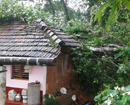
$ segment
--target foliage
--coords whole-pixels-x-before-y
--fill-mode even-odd
[[[76,69],[72,72],[78,76],[80,86],[79,87],[85,92],[91,94],[97,94],[101,89],[101,76],[102,74],[101,63],[103,67],[103,85],[104,89],[108,89],[113,88],[118,85],[119,86],[125,86],[129,84],[130,83],[129,70],[130,63],[129,62],[129,41],[130,37],[129,22],[129,7],[121,0],[116,1],[116,0],[112,1],[102,0],[104,1],[99,0],[100,4],[99,5],[97,4],[92,7],[91,8],[90,14],[91,14],[90,24],[83,21],[79,20],[78,15],[76,15],[74,10],[72,8],[72,12],[69,13],[73,14],[72,18],[69,22],[61,21],[58,20],[65,20],[61,18],[64,13],[62,11],[63,7],[60,12],[61,13],[55,12],[59,14],[53,20],[53,24],[57,26],[59,25],[63,30],[69,34],[73,34],[74,38],[78,40],[82,45],[86,45],[81,50],[73,49],[73,51],[71,55],[73,57],[73,61],[75,68]],[[87,48],[90,46],[93,47],[105,47],[103,46],[107,44],[114,44],[120,46],[125,46],[121,49],[125,49],[127,50],[122,50],[120,49],[115,51],[116,55],[108,55],[105,53],[98,55],[95,54]],[[56,7],[55,10],[58,11],[62,6],[59,1],[54,1],[52,6]],[[78,34],[89,39],[87,40],[79,39],[75,36]],[[106,23],[106,28],[110,31],[105,31],[104,26]],[[89,33],[88,29],[89,30],[93,29],[93,33]],[[96,24],[96,20],[98,19],[99,24]],[[47,11],[53,12],[45,8],[43,8]],[[80,19],[83,15],[82,13]],[[70,8],[68,7],[69,12]],[[91,26],[89,25],[93,25],[93,27]],[[48,7],[49,9],[49,6],[45,6]]]
[[[90,8],[91,9],[90,12],[90,16],[91,14],[90,19],[90,24],[92,24],[93,26],[94,22],[93,19],[94,21],[94,17],[97,12],[99,8],[97,5],[95,5]]]
[[[93,99],[98,103],[95,105],[129,105],[130,103],[130,85],[126,87],[121,86],[123,87],[117,87],[119,86],[115,87],[114,86],[114,90],[107,89],[102,92],[102,93],[98,95]]]
[[[46,12],[45,14],[41,9],[35,9],[31,6],[24,6],[23,2],[22,4],[18,3],[18,0],[1,0],[0,3],[0,24],[6,23],[16,20],[21,20],[21,21],[30,23],[32,21],[38,18],[43,18],[46,16]]]
[[[52,6],[54,7],[55,15],[53,18],[53,19],[58,18],[58,20],[60,20],[63,24],[65,20],[66,23],[66,21],[65,14],[62,2],[61,1],[57,1],[51,0],[52,4],[51,6],[49,2],[48,3],[48,0],[44,6],[43,11],[48,12],[49,12],[50,15],[53,15]],[[86,13],[82,13],[81,11],[77,10],[77,11],[68,6],[67,6],[69,18],[73,20],[74,19],[85,21],[86,21]]]
[[[119,63],[119,65],[118,63],[119,67],[117,71],[117,73],[120,73],[129,75],[130,71],[130,48],[128,47],[122,47],[124,48],[119,48],[115,50],[122,50],[117,54],[115,55],[115,59],[119,59],[124,63]]]
[[[94,93],[99,91],[99,88],[96,88],[101,86],[99,85],[101,85],[99,76],[101,76],[100,69],[101,65],[100,67],[101,64],[100,61],[94,60],[93,61],[94,57],[92,58],[92,54],[93,54],[92,52],[85,48],[82,50],[78,50],[74,49],[72,54],[73,58],[73,60],[74,64],[77,69],[78,70],[72,72],[77,75],[79,80],[79,83],[81,87],[80,88],[85,91],[85,92],[90,94],[94,94]],[[91,59],[88,59],[88,57],[91,58]]]
[[[91,7],[98,3],[98,0],[85,0],[89,2],[88,3],[89,7]]]
[[[89,25],[88,23],[87,25],[83,22],[76,20],[78,19],[73,19],[71,20],[67,23],[66,28],[67,32],[72,33],[70,34],[74,33],[78,33],[79,30],[79,32],[82,31],[86,30],[86,29]]]
[[[44,100],[45,98],[44,105],[60,105],[55,99],[53,95],[49,96],[50,95],[46,94],[45,93]]]
[[[117,81],[115,81],[115,87],[116,85],[121,86],[125,86],[129,85],[130,77],[129,79],[130,71],[130,45],[129,41],[130,37],[129,22],[129,7],[124,3],[126,2],[121,0],[117,1],[113,0],[114,1],[110,0],[106,2],[104,2],[104,4],[100,8],[96,14],[95,17],[95,21],[97,18],[99,23],[101,24],[93,26],[95,27],[103,26],[102,24],[106,24],[107,31],[108,30],[110,31],[105,35],[105,39],[103,36],[103,40],[100,40],[101,45],[105,44],[106,43],[112,43],[117,44],[124,47],[117,48],[115,51],[116,53],[113,60],[110,61],[114,63],[113,64],[117,66],[115,70],[113,72],[110,77],[111,77]],[[125,99],[120,93],[125,94],[121,92],[120,92],[116,94],[120,95],[118,99],[116,96],[111,97],[107,95],[103,95],[105,94],[109,91],[109,93],[113,94],[111,90],[110,91],[108,90],[104,90],[102,94],[103,94],[102,100],[101,99],[101,98],[98,101],[98,104],[101,105],[107,104],[108,105],[112,104],[113,105],[125,105],[129,104],[128,94],[127,94]],[[112,77],[117,75],[119,77],[117,78]],[[130,2],[126,0],[129,6]],[[101,96],[101,94],[95,97],[95,98]],[[109,85],[104,82],[104,86],[105,84],[109,86]],[[109,87],[108,88],[112,88],[114,85]],[[101,100],[102,101],[104,101],[102,104],[101,104]],[[109,37],[106,36],[108,35]],[[114,62],[116,61],[117,63]],[[106,88],[108,87],[104,87]],[[113,71],[113,68],[112,69]],[[115,74],[116,72],[116,75]],[[110,85],[110,82],[109,83]]]
[[[95,6],[98,2],[98,0],[86,0],[88,3],[89,7],[87,11],[87,17],[89,22],[91,22],[92,14],[91,15],[92,7]],[[96,10],[96,9],[95,8],[95,10]]]
[[[96,25],[93,27],[94,31],[94,34],[88,31],[89,29],[93,29],[92,28],[90,25],[82,24],[84,23],[77,21],[79,20],[72,20],[74,21],[70,21],[72,26],[70,27],[68,24],[67,28],[70,33],[74,33],[74,38],[78,40],[84,46],[82,50],[73,49],[72,58],[73,56],[73,62],[76,68],[77,69],[73,72],[78,76],[79,80],[80,88],[81,89],[85,92],[93,95],[97,93],[101,90],[101,74],[102,76],[101,64],[103,61],[103,76],[104,74],[103,81],[103,85],[104,89],[108,88],[112,88],[118,85],[119,86],[125,85],[123,86],[129,85],[130,81],[129,72],[124,73],[122,72],[118,72],[118,71],[122,64],[123,65],[125,66],[122,66],[127,68],[122,68],[123,70],[125,69],[129,70],[129,63],[125,64],[125,62],[129,62],[128,58],[130,58],[129,55],[129,47],[122,48],[123,49],[128,49],[126,50],[121,50],[121,48],[116,49],[118,50],[115,50],[116,55],[107,55],[104,51],[104,54],[97,55],[88,49],[90,46],[93,47],[100,47],[98,48],[104,47],[105,44],[113,44],[123,46],[127,46],[129,42],[130,37],[129,32],[129,25],[121,23],[115,23],[111,24],[110,32],[106,32],[103,28],[98,25]],[[80,34],[80,35],[88,38],[87,40],[81,39],[77,39],[76,34]],[[121,56],[124,55],[126,56]]]
[[[72,52],[73,60],[74,64],[77,70],[72,72],[74,72],[78,77],[81,90],[89,94],[93,94],[93,95],[98,93],[101,89],[101,86],[102,84],[105,90],[107,88],[112,88],[118,85],[120,86],[125,85],[125,86],[129,84],[130,82],[129,72],[125,73],[117,72],[118,66],[117,68],[117,64],[113,64],[113,62],[117,62],[113,59],[112,55],[111,57],[106,55],[107,56],[101,55],[97,55],[95,54],[87,48],[85,47],[81,50],[73,49],[73,54]],[[102,69],[103,69],[103,84],[101,83]],[[102,67],[103,65],[103,68],[101,68]]]
[[[126,17],[127,17],[127,21],[129,21],[129,11],[127,10],[130,10],[130,1],[128,0],[117,0],[119,1],[115,0],[109,0],[105,2],[100,8],[97,12],[95,16],[95,20],[94,18],[95,22],[97,19],[99,23],[103,18],[100,17],[104,17],[105,14],[106,16],[106,12],[108,14],[107,19],[105,20],[107,20],[105,24],[106,24],[106,29],[109,30],[110,23],[111,24],[114,20],[116,23],[119,17],[119,14],[121,10],[125,10],[127,11],[123,14],[125,18]],[[100,1],[102,0],[98,0]]]

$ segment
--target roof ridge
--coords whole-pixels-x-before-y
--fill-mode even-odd
[[[77,41],[71,36],[72,37],[67,37],[70,35],[68,35],[60,29],[56,27],[56,29],[53,25],[52,27],[51,25],[44,22],[43,19],[38,19],[34,22],[39,23],[38,25],[40,29],[41,30],[42,30],[48,34],[50,38],[51,38],[58,44],[62,46],[77,47],[81,47],[83,46],[79,44],[78,41]]]

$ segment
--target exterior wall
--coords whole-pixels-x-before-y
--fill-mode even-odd
[[[46,91],[46,75],[47,71],[46,66],[32,66],[31,74],[30,72],[29,75],[29,80],[25,80],[15,79],[11,79],[12,73],[12,69],[11,65],[6,65],[7,72],[6,75],[6,85],[7,87],[22,88],[27,89],[28,87],[28,83],[33,82],[37,81],[36,80],[40,81],[41,87],[40,88],[41,92],[42,90],[44,95],[46,93],[45,89]]]
[[[53,66],[47,66],[47,78],[46,89],[46,93],[49,94],[53,94],[53,93],[57,91],[55,90],[60,90],[61,87],[65,87],[66,89],[70,88],[70,82],[72,85],[75,84],[77,79],[76,78],[72,73],[73,67],[73,66],[70,56],[69,58],[69,54],[63,54],[63,53],[59,55],[57,59],[57,63],[56,66],[52,67]]]

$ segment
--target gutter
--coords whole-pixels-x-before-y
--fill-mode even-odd
[[[56,65],[56,58],[38,58],[24,57],[0,57],[0,64],[5,65],[35,65],[42,66],[47,65],[48,66],[52,66]]]

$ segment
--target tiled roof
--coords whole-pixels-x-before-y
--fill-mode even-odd
[[[19,22],[13,22],[10,25],[0,28],[0,56],[5,57],[25,57],[44,58],[55,58],[59,55],[60,51],[60,45],[68,46],[72,47],[71,46],[75,47],[78,46],[80,47],[81,45],[75,40],[74,40],[72,36],[67,36],[64,32],[57,28],[51,26],[45,23],[40,19],[37,20],[28,25],[22,24]]]

